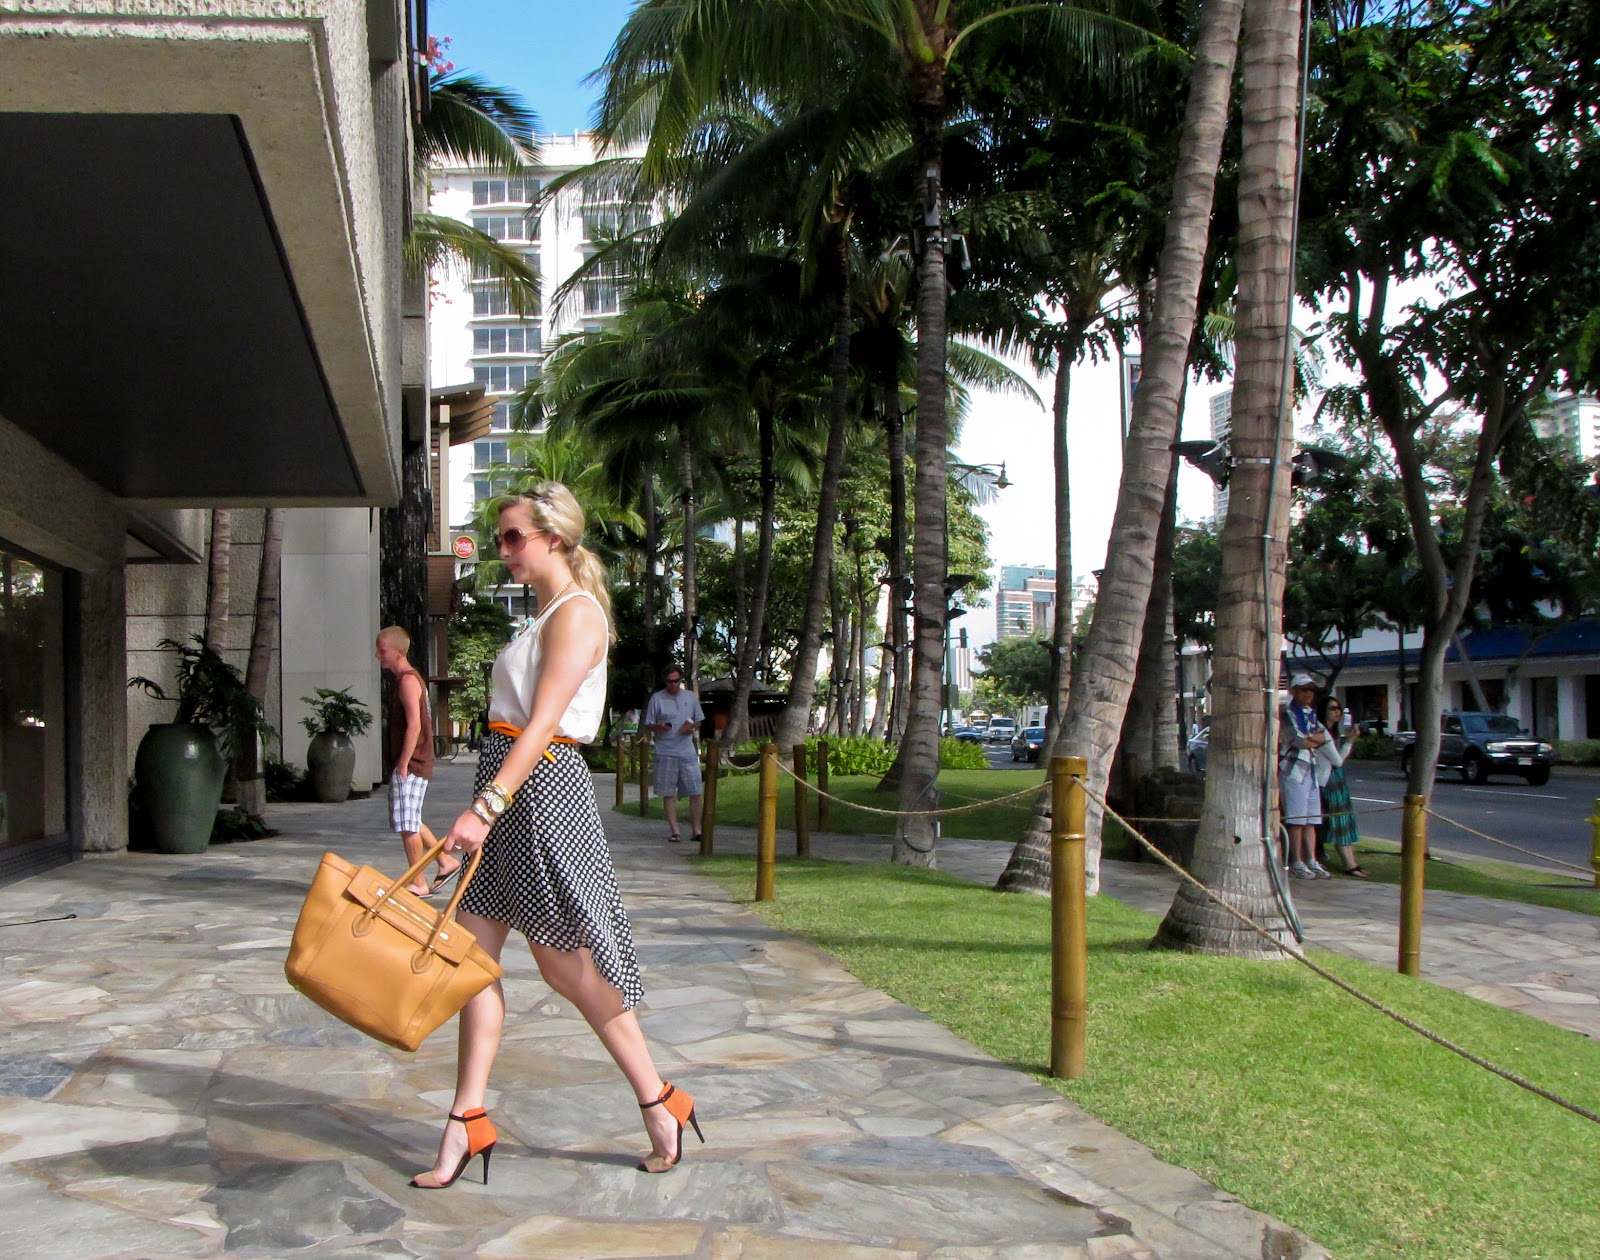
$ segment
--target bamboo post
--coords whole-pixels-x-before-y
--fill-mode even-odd
[[[636,748],[636,765],[639,817],[648,817],[649,784],[650,764],[652,747],[649,741],[641,737]]]
[[[1398,969],[1401,974],[1417,978],[1420,974],[1421,932],[1425,877],[1426,833],[1425,798],[1420,795],[1406,795],[1404,799],[1401,858],[1401,885]]]
[[[797,857],[806,858],[810,857],[810,827],[807,772],[807,750],[804,743],[798,743],[793,747],[794,795],[794,820]]]
[[[816,770],[817,804],[817,829],[824,832],[829,828],[828,767],[829,746],[826,738],[819,741]],[[1597,824],[1597,846],[1600,846],[1600,824]],[[1600,862],[1600,847],[1597,847],[1597,862]],[[1600,865],[1597,865],[1597,880],[1600,880]],[[1597,814],[1600,814],[1600,802],[1597,802]]]
[[[757,847],[756,901],[768,901],[774,899],[774,874],[776,845],[778,752],[777,745],[768,743],[762,747],[759,773]]]
[[[1086,796],[1083,780],[1088,768],[1085,758],[1060,756],[1051,758],[1052,812],[1052,867],[1051,871],[1052,929],[1052,980],[1050,1074],[1060,1079],[1080,1079],[1086,1070],[1087,979],[1086,881]]]
[[[615,808],[620,810],[624,804],[626,779],[628,771],[628,753],[629,741],[627,736],[619,735],[616,748],[616,761],[614,777],[615,795]]]
[[[718,780],[720,765],[720,755],[719,740],[712,738],[704,741],[705,763],[702,805],[701,843],[700,850],[701,856],[712,856],[714,849],[714,833],[716,817]]]
[[[1591,863],[1595,873],[1594,878],[1595,886],[1600,889],[1600,797],[1595,800],[1595,808],[1594,815],[1587,819],[1593,829]]]

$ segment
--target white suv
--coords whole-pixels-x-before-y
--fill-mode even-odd
[[[987,743],[1001,742],[1009,744],[1015,735],[1018,728],[1014,718],[996,718],[992,719],[984,737]]]

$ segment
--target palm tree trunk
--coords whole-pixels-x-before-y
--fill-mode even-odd
[[[854,564],[854,593],[853,610],[854,632],[853,638],[854,684],[852,703],[852,719],[848,734],[859,737],[865,733],[865,721],[867,629],[873,618],[869,603],[862,551],[858,538],[853,550]]]
[[[1135,673],[1139,639],[1149,599],[1154,550],[1167,485],[1208,234],[1237,48],[1242,0],[1215,0],[1203,7],[1149,337],[1143,347],[1143,368],[1124,456],[1124,469],[1106,564],[1085,649],[1074,670],[1066,725],[1056,751],[1087,757],[1092,797],[1103,794]],[[1018,845],[997,885],[1001,890],[1049,893],[1049,836],[1042,842],[1031,832]],[[1101,809],[1091,797],[1088,827],[1088,891],[1098,891]]]
[[[688,424],[679,425],[678,465],[683,517],[683,541],[682,564],[683,670],[686,688],[698,693],[699,687],[698,664],[696,557],[696,510],[694,458],[692,436]]]
[[[746,549],[745,545],[746,523],[742,501],[735,512],[734,527],[734,541],[731,568],[733,588],[737,593],[747,590],[746,575]],[[735,601],[731,647],[737,677],[738,663],[744,656],[750,613],[747,602],[741,598]]]
[[[849,420],[851,311],[849,240],[841,224],[834,245],[836,310],[830,376],[830,399],[828,439],[820,483],[807,596],[799,643],[794,657],[788,701],[781,716],[774,739],[780,748],[790,747],[804,738],[815,696],[816,672],[833,559],[835,521]]]
[[[230,597],[231,531],[232,527],[231,510],[218,508],[212,511],[208,565],[208,594],[203,638],[206,647],[220,655],[226,648]]]
[[[916,0],[933,57],[911,65],[914,191],[921,213],[918,276],[913,568],[914,629],[910,701],[903,747],[897,830],[890,860],[907,865],[935,867],[936,824],[925,812],[937,806],[936,784],[939,768],[939,721],[948,612],[947,573],[947,492],[948,430],[946,413],[947,287],[942,182],[943,128],[947,108],[943,58],[946,32],[939,20],[943,0]]]
[[[284,521],[284,509],[270,508],[265,511],[251,643],[245,676],[246,691],[264,707],[273,646],[277,632],[280,602],[280,576]],[[265,809],[265,794],[261,766],[259,740],[251,739],[240,751],[238,774],[240,807],[249,814],[262,815]]]
[[[1229,508],[1221,539],[1222,563],[1217,611],[1216,668],[1206,791],[1191,870],[1197,878],[1281,938],[1286,928],[1264,865],[1263,845],[1275,842],[1267,807],[1275,780],[1276,701],[1292,451],[1292,362],[1288,339],[1295,276],[1293,255],[1299,85],[1300,0],[1248,0],[1244,44],[1236,358]],[[1273,959],[1286,957],[1186,883],[1181,886],[1153,943],[1163,947],[1238,957]]]
[[[642,514],[645,522],[644,559],[641,600],[645,649],[652,671],[664,663],[660,658],[657,628],[657,560],[660,547],[660,532],[656,509],[654,475],[647,470],[642,489]]]
[[[887,569],[889,578],[888,633],[892,687],[890,710],[890,739],[899,742],[903,736],[909,700],[910,675],[905,611],[906,607],[908,579],[905,568],[907,532],[906,455],[904,415],[900,408],[898,380],[892,378],[885,387],[885,424],[890,494],[889,551]],[[898,757],[894,768],[880,788],[899,788]]]
[[[775,418],[769,405],[758,410],[761,504],[758,525],[758,548],[755,583],[737,662],[733,711],[723,741],[732,747],[747,738],[749,726],[749,703],[755,682],[756,668],[765,631],[765,612],[769,591],[772,566],[776,509],[776,450]],[[736,579],[736,590],[744,590],[741,572]]]

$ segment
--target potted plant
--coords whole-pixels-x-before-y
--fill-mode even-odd
[[[175,721],[152,725],[140,743],[135,760],[135,787],[156,849],[164,853],[199,853],[208,846],[221,798],[228,759],[243,741],[276,734],[264,719],[259,702],[248,692],[238,671],[205,645],[202,635],[195,635],[190,643],[164,638],[158,646],[178,656],[177,680],[173,694],[150,678],[134,677],[128,684],[158,699],[177,703]]]
[[[350,694],[348,688],[334,689],[317,688],[314,696],[302,696],[301,701],[311,707],[312,715],[302,719],[302,725],[312,737],[307,754],[308,775],[315,799],[325,803],[338,803],[348,799],[355,762],[355,747],[352,737],[362,734],[371,724],[374,716],[363,702]]]

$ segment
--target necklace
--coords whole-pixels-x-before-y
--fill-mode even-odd
[[[569,590],[577,585],[577,579],[573,578],[564,586],[553,595],[541,608],[541,612],[547,610]]]

